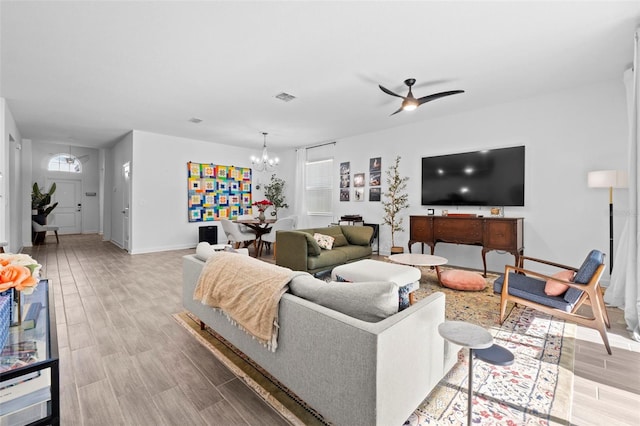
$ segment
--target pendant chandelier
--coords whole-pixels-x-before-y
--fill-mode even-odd
[[[279,163],[279,159],[276,157],[269,157],[267,149],[266,141],[266,137],[268,133],[263,132],[264,140],[262,154],[260,157],[252,156],[251,158],[251,162],[254,170],[261,172],[264,171],[272,171],[276,168]]]

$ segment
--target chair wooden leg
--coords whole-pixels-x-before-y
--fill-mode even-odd
[[[59,244],[59,242],[58,231],[56,230],[54,231],[55,235],[57,244]]]
[[[501,298],[500,305],[500,318],[499,320],[502,325],[505,319],[506,309],[508,300],[505,298]]]
[[[273,259],[277,258],[276,257],[276,245],[275,240],[272,244],[273,250]]]

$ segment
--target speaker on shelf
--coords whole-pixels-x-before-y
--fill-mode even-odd
[[[217,235],[218,227],[214,225],[210,226],[203,226],[199,227],[199,242],[207,242],[210,244],[218,244],[218,240]]]

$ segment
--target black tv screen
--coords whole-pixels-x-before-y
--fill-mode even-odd
[[[447,206],[524,206],[525,146],[513,147],[478,151],[447,155],[427,157],[422,157],[422,205]]]

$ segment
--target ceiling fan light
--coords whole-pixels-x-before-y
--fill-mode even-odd
[[[405,111],[411,111],[415,110],[418,106],[418,101],[415,99],[410,98],[406,98],[402,103],[402,109]]]

